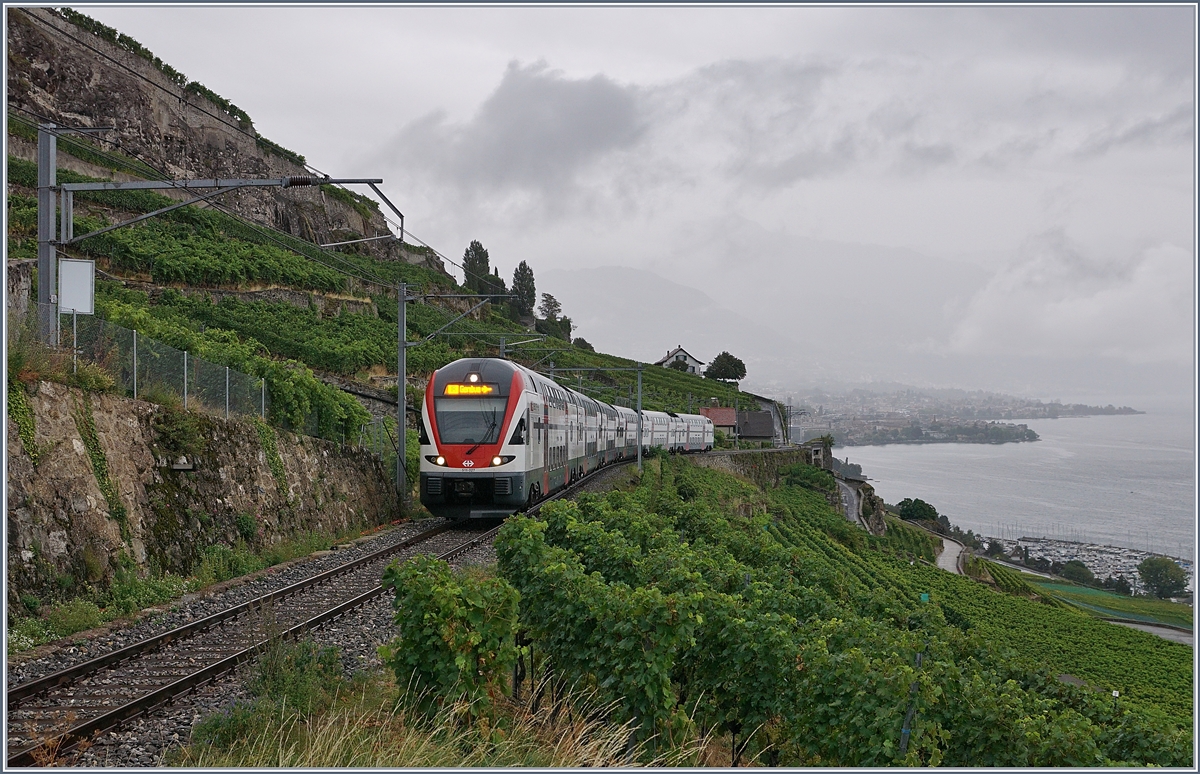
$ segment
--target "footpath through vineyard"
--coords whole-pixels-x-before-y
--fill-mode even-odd
[[[890,527],[886,537],[869,536],[830,509],[812,468],[784,471],[781,486],[764,491],[741,479],[693,465],[685,459],[650,459],[637,489],[547,505],[538,519],[511,518],[495,541],[501,575],[520,593],[519,624],[541,671],[549,667],[564,683],[591,687],[614,708],[612,720],[632,723],[635,738],[649,754],[705,736],[729,740],[733,762],[749,760],[791,766],[966,765],[1012,766],[1193,765],[1191,649],[1049,604],[1005,594],[935,568],[929,539],[906,527]]]

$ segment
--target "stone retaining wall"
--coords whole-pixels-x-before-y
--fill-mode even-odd
[[[8,597],[10,605],[27,591],[44,600],[71,596],[71,590],[108,581],[122,561],[132,560],[140,571],[189,572],[204,549],[219,542],[231,546],[244,537],[251,518],[255,524],[251,541],[261,547],[273,544],[307,531],[331,532],[398,519],[397,495],[389,474],[374,456],[338,444],[272,429],[278,454],[277,479],[257,426],[250,420],[227,420],[194,414],[205,450],[181,465],[160,454],[155,419],[164,413],[158,405],[107,394],[86,392],[55,383],[37,382],[28,391],[34,422],[37,464],[19,436],[17,423],[8,417],[7,459]],[[124,515],[114,512],[102,492],[77,417],[90,402],[96,436]]]

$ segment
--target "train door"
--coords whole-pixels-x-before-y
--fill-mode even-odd
[[[527,436],[526,458],[527,486],[531,488],[536,484],[540,491],[545,491],[546,483],[543,479],[543,472],[545,468],[545,425],[543,413],[543,402],[531,399],[526,415],[526,425],[529,429]]]

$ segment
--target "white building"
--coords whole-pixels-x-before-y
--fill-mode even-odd
[[[682,362],[686,364],[686,372],[694,374],[701,374],[704,363],[688,353],[681,346],[677,346],[676,348],[667,352],[666,356],[654,364],[669,368],[672,362]]]

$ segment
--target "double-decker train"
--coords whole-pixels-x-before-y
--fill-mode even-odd
[[[420,500],[432,514],[458,519],[503,517],[534,503],[604,465],[637,455],[638,413],[632,409],[607,404],[567,388],[523,366],[504,359],[472,358],[457,360],[434,372],[427,386],[420,427]],[[658,446],[672,452],[706,451],[713,447],[714,424],[706,416],[642,410],[642,452]]]

